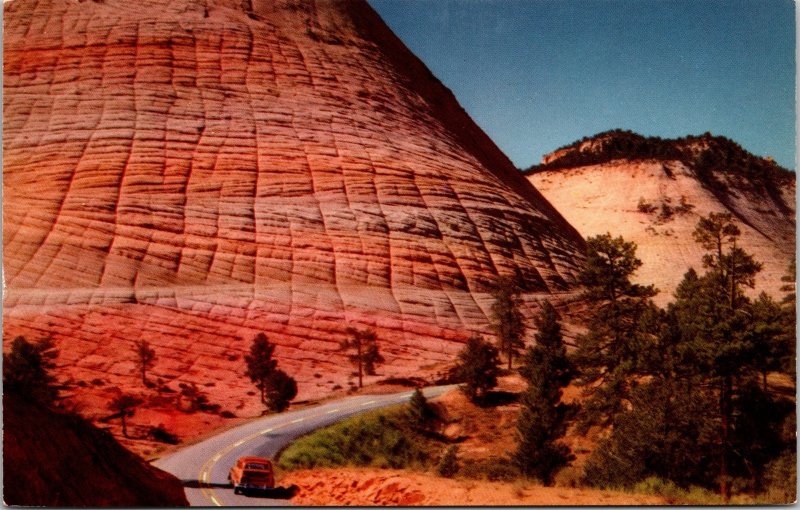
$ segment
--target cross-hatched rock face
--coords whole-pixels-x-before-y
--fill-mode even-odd
[[[155,345],[160,361],[153,373],[161,378],[219,382],[234,389],[242,385],[243,355],[255,333],[263,331],[277,344],[281,365],[300,379],[301,396],[323,391],[352,371],[338,347],[348,325],[375,327],[389,375],[450,358],[470,331],[485,331],[490,299],[486,291],[498,274],[515,275],[532,297],[571,292],[582,245],[580,236],[519,173],[442,86],[363,2],[191,0],[140,1],[13,0],[4,4],[4,205],[5,335],[55,336],[62,350],[60,361],[78,379],[134,380],[131,343],[143,338]]]
[[[703,274],[703,255],[707,252],[694,240],[693,233],[700,218],[713,213],[728,213],[740,229],[742,234],[737,244],[762,264],[762,269],[756,276],[752,296],[765,292],[780,300],[786,295],[783,279],[795,254],[795,205],[796,185],[793,175],[781,182],[772,184],[772,192],[724,169],[715,172],[716,179],[725,186],[725,191],[714,192],[699,180],[694,166],[677,160],[662,161],[630,158],[595,164],[547,170],[531,175],[531,180],[586,237],[609,233],[637,243],[637,255],[644,263],[636,274],[636,281],[645,284],[654,284],[660,291],[655,300],[661,307],[674,300],[674,291],[690,266]]]

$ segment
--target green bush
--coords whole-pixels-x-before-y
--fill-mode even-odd
[[[635,493],[660,496],[664,497],[671,504],[679,504],[705,506],[712,505],[725,505],[725,500],[721,495],[704,488],[696,486],[691,486],[686,489],[680,487],[672,481],[656,477],[649,477],[634,486],[633,491]],[[746,496],[737,496],[731,499],[730,503],[737,504],[753,504],[753,500]]]
[[[352,418],[319,430],[296,441],[280,454],[278,464],[282,469],[288,470],[319,467],[350,466],[370,466],[384,468],[425,467],[429,462],[432,454],[425,448],[427,441],[422,436],[415,434],[405,418],[402,408],[378,411]]]
[[[458,472],[459,468],[457,456],[458,448],[456,445],[451,445],[446,451],[442,457],[437,467],[437,472],[440,476],[450,478],[454,476]]]

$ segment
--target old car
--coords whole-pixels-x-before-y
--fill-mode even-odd
[[[270,460],[262,457],[246,456],[238,459],[234,466],[229,470],[228,480],[232,484],[235,495],[249,489],[256,490],[272,489],[275,485],[273,467]]]

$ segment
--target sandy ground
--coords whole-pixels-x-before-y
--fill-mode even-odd
[[[557,487],[544,487],[531,482],[495,482],[476,480],[442,478],[431,474],[403,471],[353,468],[294,471],[281,478],[281,485],[295,484],[301,489],[291,501],[295,505],[363,506],[395,505],[400,506],[504,506],[508,505],[531,506],[544,506],[565,505],[574,506],[597,505],[665,505],[669,501],[659,497],[579,488]]]

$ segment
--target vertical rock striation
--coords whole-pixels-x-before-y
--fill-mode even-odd
[[[485,330],[490,299],[486,292],[498,274],[515,274],[532,298],[571,292],[583,240],[517,170],[459,106],[453,96],[391,32],[365,2],[199,0],[139,1],[13,0],[4,4],[4,335],[55,336],[62,351],[60,362],[76,381],[108,376],[110,381],[134,381],[131,343],[144,338],[154,345],[160,361],[153,373],[160,378],[220,382],[234,391],[245,386],[241,357],[255,333],[263,330],[277,345],[281,364],[299,377],[301,396],[324,392],[350,372],[337,346],[348,324],[376,327],[388,375],[449,358],[470,331]],[[227,395],[211,389],[212,400],[225,401]]]

